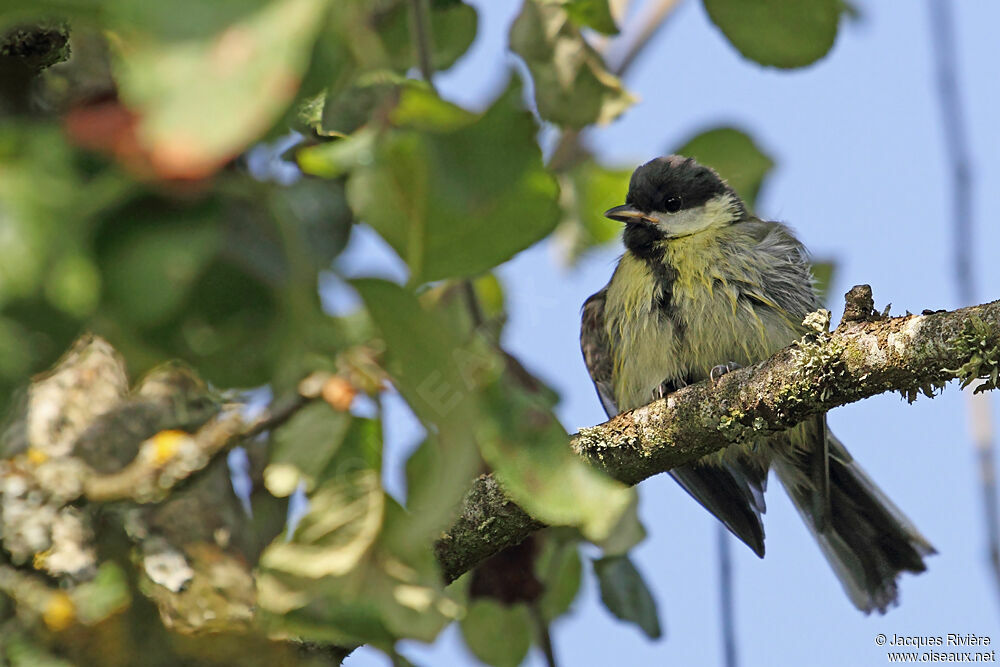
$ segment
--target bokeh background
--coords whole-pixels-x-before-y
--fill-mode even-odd
[[[604,163],[628,168],[672,150],[703,129],[722,124],[743,128],[776,163],[756,202],[759,215],[790,224],[815,257],[837,263],[827,307],[839,316],[845,291],[857,283],[871,283],[879,310],[891,301],[893,313],[960,306],[954,278],[950,176],[936,86],[930,3],[854,2],[859,16],[843,23],[832,53],[811,67],[790,71],[768,70],[741,58],[709,21],[700,2],[682,2],[627,76],[626,83],[642,100],[614,124],[588,132],[584,140]],[[877,633],[912,635],[972,633],[1000,641],[996,590],[989,574],[976,457],[968,434],[967,401],[953,383],[939,396],[909,405],[896,394],[877,397],[833,411],[829,424],[886,493],[904,510],[939,550],[924,575],[902,577],[900,606],[885,615],[862,616],[851,605],[777,482],[768,494],[767,557],[762,561],[734,540],[738,645],[741,665],[862,665],[886,663],[886,650],[874,644]],[[601,605],[593,578],[587,573],[572,612],[553,626],[554,647],[562,665],[638,664],[715,665],[722,663],[715,521],[665,475],[642,483],[640,514],[650,534],[633,556],[653,591],[666,629],[663,640],[649,641],[634,627],[615,621]],[[569,431],[604,420],[577,348],[580,304],[608,280],[621,244],[589,253],[573,268],[563,266],[559,244],[550,240],[530,248],[500,268],[511,314],[503,343],[561,395],[558,415]],[[1000,133],[996,120],[1000,94],[995,28],[1000,20],[1000,5],[954,2],[958,75],[974,173],[974,237],[969,240],[981,302],[995,298],[1000,270],[993,254],[1000,245],[994,200],[1000,181]],[[481,23],[476,43],[454,68],[435,79],[445,99],[480,108],[495,96],[519,61],[506,51],[507,32],[518,4],[475,1]],[[358,227],[337,269],[345,275],[405,276],[398,258],[372,233]],[[419,428],[400,403],[391,404],[386,415],[386,486],[391,492],[403,489],[401,463],[419,439]],[[475,664],[452,626],[431,646],[404,641],[401,651],[420,665]],[[347,309],[353,297],[333,280],[324,289],[325,303],[334,310]],[[347,663],[357,666],[386,664],[384,655],[363,647]],[[544,664],[534,649],[526,664]]]

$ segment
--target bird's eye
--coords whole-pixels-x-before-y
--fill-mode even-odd
[[[671,213],[675,213],[681,209],[682,205],[682,200],[680,196],[673,196],[666,199],[664,204],[664,208],[667,212]]]

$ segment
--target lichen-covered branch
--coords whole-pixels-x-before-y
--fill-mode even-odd
[[[92,474],[85,477],[83,493],[90,502],[109,502],[119,500],[130,500],[145,502],[161,499],[176,485],[205,467],[215,456],[250,437],[279,425],[310,400],[298,393],[288,401],[266,412],[253,421],[247,422],[239,411],[224,412],[206,423],[193,434],[175,430],[160,431],[142,444],[136,457],[122,469],[105,475]]]
[[[307,404],[322,397],[329,400],[330,375],[318,373],[304,380],[296,393],[275,400],[254,419],[247,417],[242,405],[228,404],[187,366],[174,362],[153,369],[133,388],[129,388],[124,361],[111,345],[97,336],[82,336],[52,370],[35,378],[0,438],[0,597],[13,599],[23,625],[61,632],[79,624],[92,629],[128,607],[134,589],[154,604],[159,620],[141,632],[176,633],[187,636],[247,632],[252,626],[257,602],[252,565],[261,549],[279,530],[248,515],[232,488],[225,452],[233,446],[282,424]],[[285,656],[267,662],[282,665],[300,650],[283,639],[259,636],[253,649]],[[133,607],[128,622],[145,623],[149,615]],[[11,631],[9,624],[0,623],[0,644]]]
[[[828,318],[812,317],[819,330],[758,364],[726,374],[714,387],[708,381],[684,388],[664,398],[578,433],[570,443],[574,450],[615,478],[630,485],[723,448],[786,429],[809,416],[888,391],[899,391],[912,402],[920,392],[930,396],[948,380],[959,378],[965,385],[977,378],[985,378],[984,388],[995,389],[1000,369],[1000,301],[950,312],[938,311],[892,318],[874,312],[870,286],[857,286],[848,293],[844,317],[835,332],[826,332]],[[480,561],[508,545],[515,544],[540,526],[503,495],[495,478],[486,476],[479,478],[467,496],[460,518],[437,544],[437,555],[448,582]]]
[[[524,510],[508,499],[493,475],[481,475],[466,496],[461,514],[455,524],[436,543],[435,552],[446,581],[452,581],[478,563],[505,548],[519,543],[529,534],[545,526],[529,516]]]
[[[34,25],[16,26],[0,30],[0,114],[25,114],[31,112],[31,80],[41,71],[68,58],[70,50],[67,26],[56,25]]]
[[[25,69],[37,72],[69,58],[69,32],[66,25],[59,24],[39,25],[14,27],[0,34],[0,59],[18,60]]]

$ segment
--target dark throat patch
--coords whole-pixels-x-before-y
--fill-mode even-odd
[[[666,259],[666,252],[663,244],[664,240],[656,228],[640,223],[628,223],[625,228],[623,240],[627,250],[649,267],[652,279],[659,285],[657,302],[653,305],[661,316],[673,319],[679,335],[683,335],[683,331],[678,320],[674,317],[676,309],[672,301],[673,285],[677,278],[677,271]]]

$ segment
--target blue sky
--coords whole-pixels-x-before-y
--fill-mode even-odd
[[[699,1],[685,0],[625,81],[642,100],[614,124],[588,133],[587,140],[606,164],[633,167],[676,146],[701,129],[726,122],[747,130],[778,164],[758,198],[758,214],[789,223],[816,258],[835,259],[838,267],[828,305],[838,318],[845,291],[856,283],[871,283],[878,308],[892,301],[894,313],[959,306],[952,274],[948,173],[934,83],[927,2],[857,2],[862,21],[843,23],[833,52],[811,68],[790,72],[763,69],[741,58],[709,22]],[[966,400],[953,384],[940,397],[908,405],[896,395],[878,397],[831,412],[830,425],[875,480],[939,549],[925,574],[901,579],[901,605],[884,616],[865,617],[852,607],[776,480],[772,480],[765,523],[768,555],[762,562],[740,544],[734,544],[738,633],[742,665],[862,665],[886,663],[885,650],[875,645],[875,634],[937,635],[974,632],[1000,642],[997,601],[987,568],[974,453],[968,437]],[[635,560],[655,593],[667,636],[655,643],[610,616],[600,604],[589,566],[572,613],[553,627],[556,652],[562,665],[642,664],[721,665],[714,520],[665,475],[642,483],[640,512],[651,536],[635,551]],[[542,242],[500,268],[512,315],[503,343],[563,396],[558,413],[569,431],[604,420],[577,348],[580,304],[607,281],[621,248],[617,245],[589,255],[576,268],[564,269],[551,245]],[[981,302],[995,298],[1000,268],[990,252],[1000,246],[992,199],[1000,184],[1000,132],[996,120],[1000,97],[996,34],[1000,4],[955,3],[960,73],[976,180],[974,257]],[[473,107],[483,107],[501,86],[514,59],[505,53],[506,31],[520,3],[479,1],[481,37],[460,63],[436,80],[446,98]],[[343,273],[399,275],[399,261],[369,233],[359,233],[339,265]],[[476,665],[452,627],[431,646],[406,642],[402,651],[421,665]],[[399,466],[417,437],[412,420],[399,408],[387,417],[388,488],[399,487]],[[386,664],[385,657],[366,647],[347,662],[354,667]],[[533,652],[526,664],[543,665],[541,656]]]

